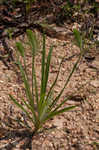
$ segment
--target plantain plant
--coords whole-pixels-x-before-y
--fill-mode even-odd
[[[49,52],[47,58],[46,57],[46,39],[44,33],[43,36],[42,50],[41,69],[41,79],[40,90],[40,94],[38,94],[37,78],[35,64],[35,56],[37,49],[37,42],[35,34],[30,30],[27,30],[27,35],[29,42],[30,47],[31,45],[32,61],[32,82],[32,88],[29,83],[27,70],[26,63],[25,53],[25,49],[22,43],[21,42],[17,42],[16,45],[18,51],[22,58],[23,58],[24,66],[22,64],[18,56],[18,64],[22,77],[24,84],[27,100],[27,102],[23,97],[22,100],[24,104],[25,105],[20,104],[11,94],[9,95],[11,100],[26,114],[29,119],[33,124],[35,128],[34,127],[33,133],[37,133],[38,130],[43,127],[43,124],[48,120],[54,117],[55,116],[67,111],[68,111],[76,107],[77,106],[72,106],[63,108],[64,103],[68,100],[68,97],[66,97],[63,101],[59,103],[59,100],[63,92],[70,80],[80,60],[82,56],[82,40],[80,35],[78,31],[75,28],[74,33],[75,37],[78,45],[79,46],[81,51],[78,59],[74,65],[63,87],[60,91],[58,95],[54,98],[53,97],[53,88],[55,87],[59,74],[62,62],[62,59],[59,67],[58,72],[55,79],[50,88],[48,92],[47,89],[49,73],[51,58],[52,56],[53,46],[50,47]]]

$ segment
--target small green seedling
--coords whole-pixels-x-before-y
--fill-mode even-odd
[[[64,103],[68,100],[68,97],[63,100],[63,101],[59,103],[59,100],[64,90],[68,84],[79,62],[82,56],[82,40],[80,35],[78,31],[75,28],[74,33],[77,43],[77,45],[80,47],[81,51],[78,59],[74,65],[67,79],[67,77],[66,76],[66,81],[63,87],[59,93],[54,99],[53,94],[53,90],[56,84],[59,74],[62,62],[62,60],[59,66],[58,72],[55,79],[50,88],[48,92],[47,90],[48,82],[50,65],[52,56],[53,46],[50,47],[49,52],[47,58],[46,57],[46,39],[44,33],[43,36],[42,52],[41,69],[41,79],[40,90],[40,94],[38,94],[37,78],[35,64],[35,56],[37,49],[37,40],[35,35],[31,30],[27,30],[27,36],[31,47],[32,59],[32,81],[31,79],[32,86],[29,84],[28,75],[27,71],[25,53],[25,49],[22,43],[20,42],[16,43],[17,49],[20,55],[23,59],[24,65],[26,67],[23,67],[21,62],[20,61],[18,56],[18,64],[22,77],[24,84],[27,100],[27,102],[23,97],[22,100],[24,104],[25,105],[20,104],[11,94],[9,95],[12,101],[25,113],[34,126],[34,132],[32,133],[37,133],[38,130],[43,127],[43,124],[48,120],[54,117],[55,116],[67,111],[74,109],[76,106],[65,107],[63,108]]]

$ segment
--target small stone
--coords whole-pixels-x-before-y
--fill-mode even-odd
[[[96,118],[95,116],[96,122],[99,122],[99,109],[96,113]]]
[[[92,65],[96,68],[99,69],[99,61],[98,60],[94,60],[96,61],[93,61]]]
[[[62,119],[54,119],[53,123],[56,127],[57,126],[58,129],[63,128],[63,124],[64,120]]]
[[[96,88],[98,88],[99,86],[99,80],[94,80],[89,83]]]

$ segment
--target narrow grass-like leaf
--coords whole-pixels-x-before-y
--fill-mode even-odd
[[[22,105],[18,103],[16,99],[11,95],[9,95],[10,99],[20,108],[21,108],[21,110],[25,112],[30,120],[34,123],[34,121],[31,117],[30,115]]]
[[[45,99],[45,94],[42,94],[40,97],[39,104],[38,104],[39,116],[40,116],[42,112],[43,106]]]
[[[41,123],[43,119],[44,121],[44,119],[47,115],[49,111],[50,104],[52,103],[53,97],[51,92],[47,100],[45,99],[42,105],[42,110],[40,114],[40,119]]]
[[[27,31],[27,35],[31,46],[32,48],[31,47],[32,53],[32,97],[34,101],[34,92],[33,94],[34,80],[33,78],[34,74],[33,76],[34,72],[34,66],[35,54],[37,49],[37,45],[35,44],[37,44],[36,39],[35,33],[34,35],[32,31],[28,29]]]
[[[60,108],[61,108],[64,103],[71,97],[69,96],[61,102],[54,110],[55,111],[56,111]]]
[[[52,118],[57,115],[61,114],[61,113],[69,111],[77,107],[78,106],[71,106],[66,108],[65,108],[58,110],[60,111],[55,111],[49,112],[48,116],[45,116],[47,117],[43,120],[41,121],[44,122]]]
[[[40,114],[39,112],[40,120],[45,112],[46,114],[46,111],[49,106],[49,100],[50,99],[46,100],[45,96],[47,84],[48,81],[49,71],[50,64],[52,51],[53,50],[53,46],[51,47],[50,48],[47,59],[46,68],[44,68],[44,78],[45,76],[44,80],[43,84],[44,84],[42,96],[40,100],[40,104],[39,109],[40,107]],[[45,59],[45,58],[44,57],[44,59]],[[42,67],[43,67],[43,66],[42,65]],[[43,95],[43,93],[44,93],[44,94]]]
[[[34,107],[35,109],[33,98],[32,100],[32,95],[30,90],[30,86],[26,77],[23,69],[19,61],[19,65],[22,76],[24,83],[26,91],[27,98],[29,99],[29,103],[32,109],[32,113],[34,117],[35,122],[37,121],[36,112],[35,114]]]
[[[49,71],[51,58],[53,47],[54,46],[51,46],[48,54],[46,66],[45,71],[45,79],[44,92],[46,92],[47,84],[49,75]]]
[[[77,46],[81,49],[82,49],[82,36],[81,36],[79,31],[76,29],[73,30],[73,31],[75,38]]]
[[[42,62],[41,67],[41,91],[40,95],[41,97],[44,93],[44,89],[45,81],[45,54],[46,56],[45,51],[45,35],[43,33],[43,42],[42,55],[42,60],[41,64]]]
[[[23,97],[22,100],[24,104],[28,109],[29,111],[30,109],[32,113],[33,110],[32,108],[31,105],[28,104],[24,99]],[[32,117],[34,118],[34,116]],[[34,120],[35,120],[36,119],[34,119]]]
[[[57,81],[60,71],[60,70],[62,63],[63,59],[62,59],[59,66],[58,71],[58,72],[54,81],[52,84],[46,97],[46,102],[47,100],[49,97],[49,96],[53,89]]]
[[[43,117],[44,119],[47,114],[48,106],[48,102],[47,104],[44,100],[45,103],[41,104],[43,105],[42,108],[43,108],[41,112],[40,113],[39,117],[40,123],[43,119]]]
[[[22,57],[26,56],[25,55],[24,53],[25,51],[24,47],[21,42],[16,42],[16,46],[18,50]]]
[[[34,69],[34,75],[33,73],[34,78],[34,82],[35,92],[35,96],[37,107],[38,109],[38,102],[39,104],[38,100],[39,100],[38,94],[37,81],[36,77],[35,68]]]
[[[64,86],[58,95],[52,103],[51,106],[51,108],[55,106],[63,92],[70,80],[70,79],[72,76],[80,60],[82,55],[80,55],[78,59],[74,65],[72,70],[67,79]]]
[[[40,94],[39,107],[38,105],[39,109],[39,114],[40,116],[40,112],[42,111],[42,105],[45,98],[44,85],[45,87],[45,58],[46,60],[45,54],[46,56],[45,49],[45,36],[43,33],[43,43],[42,52],[42,56],[41,69],[41,85]]]
[[[55,111],[51,112],[49,116],[47,117],[50,118],[51,118],[55,116],[60,114],[61,113],[69,111],[77,107],[78,106],[72,106],[65,108],[58,110],[60,111]]]
[[[35,55],[38,49],[39,45],[39,44],[36,37],[35,32],[34,34],[31,30],[27,29],[26,34],[27,32],[28,39],[32,47],[32,50],[34,54]]]
[[[27,74],[26,65],[25,50],[24,47],[21,42],[16,42],[16,45],[17,49],[22,57],[24,61],[24,65],[26,74]]]
[[[34,105],[31,92],[30,89],[30,85],[29,84],[25,73],[20,62],[18,62],[19,66],[22,76],[24,83],[26,91],[27,99],[28,97],[29,101],[30,105],[34,108]]]
[[[38,120],[36,114],[35,113],[35,109],[32,109],[31,105],[27,104],[23,98],[22,99],[22,100],[24,104],[28,109],[29,110],[32,112],[33,120],[34,120],[34,124],[36,124],[37,120]]]

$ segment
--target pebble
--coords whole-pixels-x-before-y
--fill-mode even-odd
[[[96,88],[98,88],[99,86],[99,80],[93,80],[89,83]]]

